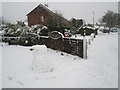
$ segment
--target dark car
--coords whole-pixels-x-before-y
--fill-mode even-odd
[[[110,28],[109,27],[105,27],[103,31],[103,33],[110,33]]]

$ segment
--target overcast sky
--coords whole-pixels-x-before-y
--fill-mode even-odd
[[[54,11],[55,10],[57,10],[61,12],[65,18],[69,20],[70,19],[73,17],[79,19],[77,18],[81,18],[83,19],[88,23],[92,23],[93,21],[93,10],[95,13],[95,22],[97,22],[99,18],[101,18],[104,14],[106,12],[109,10],[111,10],[115,12],[118,12],[118,3],[116,2],[46,2],[48,1],[44,2],[48,4],[50,9]],[[33,9],[39,4],[42,2],[2,2],[2,13],[3,17],[7,19],[11,22],[13,23],[19,20],[25,20],[27,18],[26,15],[28,13]],[[1,9],[1,5],[0,3],[0,7]]]

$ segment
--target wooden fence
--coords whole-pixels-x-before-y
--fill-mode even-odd
[[[54,39],[47,37],[49,38],[45,38],[43,37],[41,38],[43,43],[48,47],[46,48],[51,48],[52,49],[61,51],[74,55],[78,56],[85,59],[87,58],[87,41],[86,40],[84,41],[83,39],[79,39],[65,38]]]

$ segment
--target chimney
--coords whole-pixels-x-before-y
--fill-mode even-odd
[[[47,7],[48,7],[48,4],[43,4]]]

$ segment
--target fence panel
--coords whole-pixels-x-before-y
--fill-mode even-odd
[[[78,56],[82,58],[83,58],[83,50],[84,52],[83,47],[83,40],[81,39],[73,39],[67,38],[57,39],[47,38],[49,39],[44,39],[46,43],[45,44],[47,47],[52,49],[61,51],[74,55]]]

